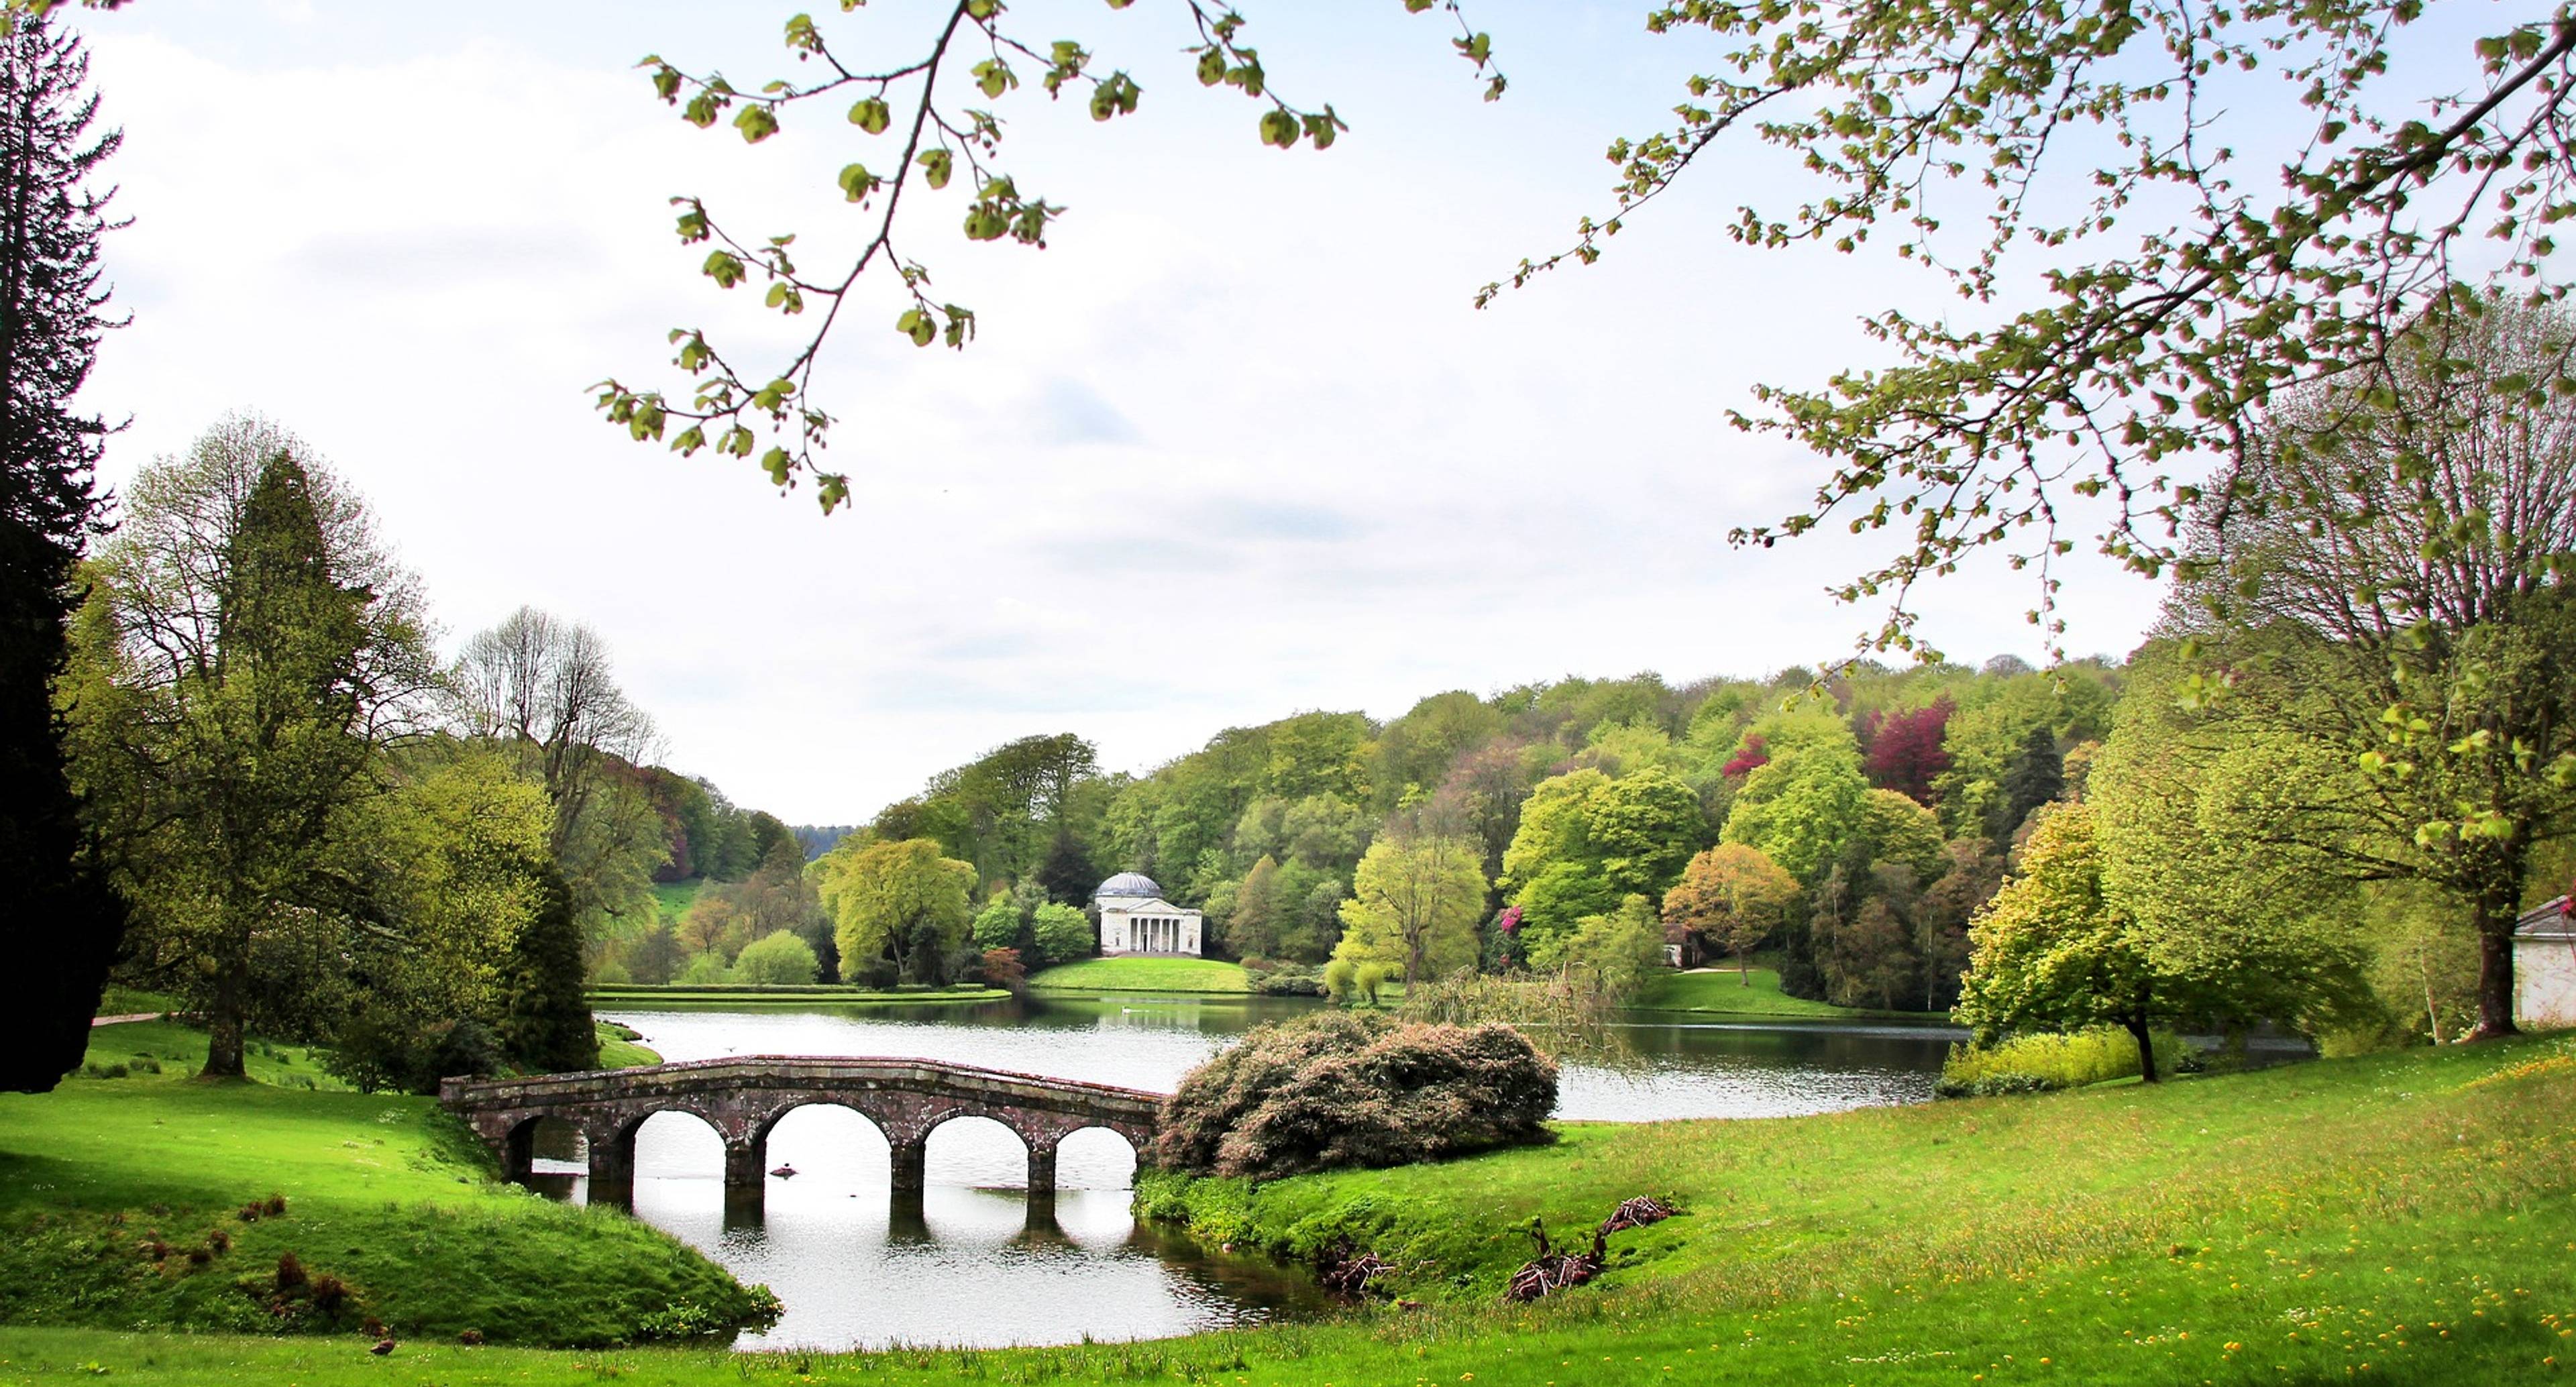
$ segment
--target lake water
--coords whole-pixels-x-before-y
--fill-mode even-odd
[[[772,1133],[767,1158],[799,1173],[769,1180],[761,1200],[727,1202],[716,1134],[686,1114],[657,1115],[638,1133],[634,1212],[699,1247],[748,1282],[768,1283],[786,1307],[777,1327],[739,1343],[744,1349],[881,1347],[898,1343],[988,1345],[1152,1338],[1320,1312],[1328,1301],[1302,1274],[1253,1257],[1210,1252],[1130,1217],[1134,1152],[1102,1129],[1074,1134],[1061,1147],[1052,1209],[1024,1199],[1025,1154],[1016,1136],[987,1119],[956,1119],[934,1130],[928,1146],[928,1188],[917,1210],[891,1200],[888,1143],[868,1121],[845,1109],[817,1107],[792,1112]],[[1315,1004],[1288,999],[1206,999],[1130,995],[900,1008],[620,1011],[602,1014],[637,1029],[669,1061],[763,1054],[900,1056],[1169,1092],[1188,1070],[1253,1025],[1304,1013]],[[1643,1014],[1617,1030],[1621,1061],[1566,1065],[1557,1116],[1571,1121],[1784,1116],[1928,1099],[1946,1045],[1961,1033],[1937,1026],[1682,1022]],[[562,1173],[543,1181],[578,1198],[581,1181]]]

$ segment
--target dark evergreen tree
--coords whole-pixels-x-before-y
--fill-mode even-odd
[[[550,863],[537,867],[544,895],[540,908],[515,945],[510,965],[509,1003],[500,1034],[508,1057],[520,1068],[534,1072],[560,1072],[596,1069],[600,1063],[596,1031],[586,999],[582,935],[568,887]]]
[[[72,410],[107,322],[99,257],[109,195],[91,192],[87,181],[120,142],[116,131],[91,134],[99,103],[86,85],[87,59],[77,38],[35,16],[22,16],[12,33],[0,34],[0,875],[11,897],[0,932],[15,967],[14,998],[0,1024],[0,1090],[45,1092],[81,1060],[104,980],[125,929],[125,910],[95,859],[66,770],[63,734],[51,687],[66,655],[65,623],[77,600],[72,572],[100,515],[93,478],[106,430],[99,418]]]
[[[1079,906],[1087,903],[1091,892],[1102,879],[1093,861],[1070,833],[1057,835],[1035,878],[1051,901]]]
[[[2043,725],[2033,727],[2000,782],[2002,820],[1993,836],[1998,842],[2008,841],[2036,808],[2057,798],[2064,788],[2064,762],[2051,729]]]

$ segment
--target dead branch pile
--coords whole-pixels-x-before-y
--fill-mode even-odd
[[[1605,1270],[1607,1258],[1606,1237],[1611,1233],[1645,1226],[1672,1216],[1675,1211],[1666,1203],[1649,1195],[1627,1198],[1593,1230],[1590,1250],[1562,1251],[1555,1248],[1540,1221],[1533,1219],[1531,1229],[1536,1255],[1516,1271],[1507,1282],[1505,1297],[1516,1302],[1527,1302],[1588,1282]]]

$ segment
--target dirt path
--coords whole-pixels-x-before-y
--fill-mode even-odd
[[[93,1028],[120,1023],[156,1020],[160,1018],[161,1014],[156,1012],[100,1016],[94,1017],[91,1023]]]

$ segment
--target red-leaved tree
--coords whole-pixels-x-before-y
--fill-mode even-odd
[[[1868,738],[1863,770],[1874,787],[1896,790],[1927,806],[1934,802],[1934,779],[1950,767],[1950,757],[1942,747],[1947,724],[1955,706],[1946,695],[1924,708],[1877,717],[1873,734]]]

